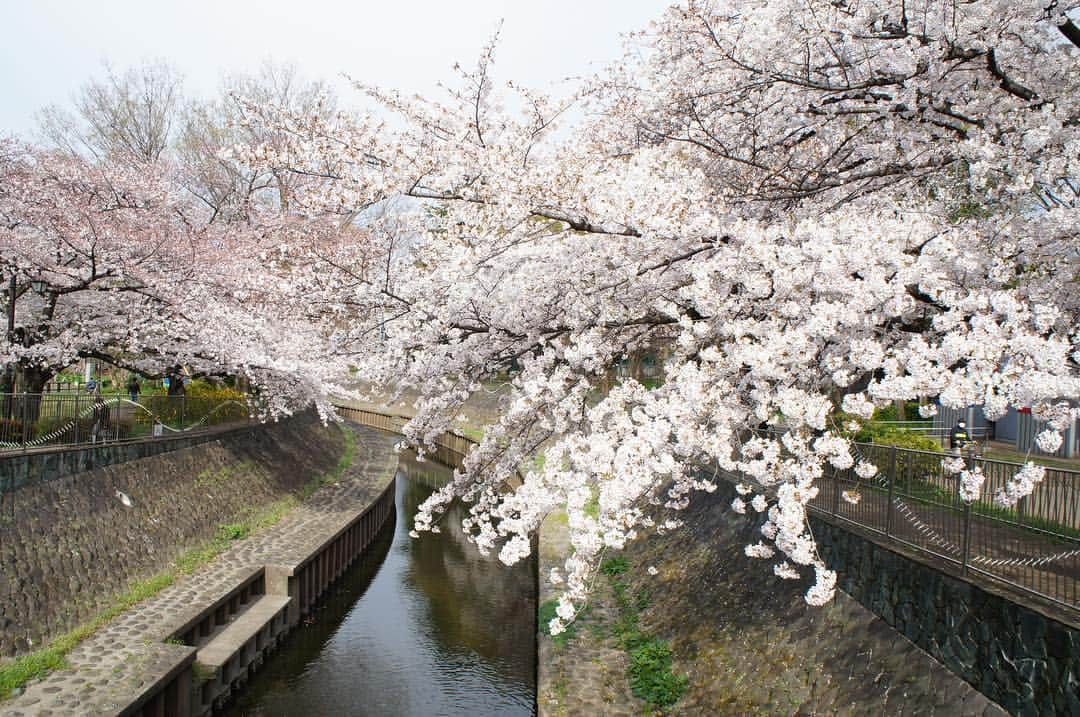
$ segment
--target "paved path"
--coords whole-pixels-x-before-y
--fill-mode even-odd
[[[113,715],[195,649],[188,646],[163,643],[178,628],[227,593],[255,569],[264,565],[297,562],[338,532],[376,498],[393,478],[398,460],[393,448],[397,438],[366,427],[348,426],[356,435],[356,454],[352,465],[338,483],[321,489],[272,528],[239,542],[208,564],[112,621],[93,637],[80,644],[68,656],[69,668],[54,672],[42,680],[28,686],[23,694],[0,705],[0,716]]]
[[[1031,591],[1050,598],[1061,605],[1054,614],[1068,624],[1076,624],[1080,609],[1080,540],[1038,532],[973,512],[971,522],[969,563],[973,579],[983,580],[975,571],[1012,583],[1025,591]],[[925,499],[911,496],[900,490],[894,495],[891,512],[889,498],[883,488],[864,486],[827,477],[817,481],[821,492],[810,504],[826,514],[824,519],[835,521],[833,514],[882,534],[883,539],[890,536],[959,565],[965,540],[963,505],[957,495],[951,494],[939,499]],[[856,487],[861,497],[854,506],[839,498],[835,492]],[[1019,601],[1024,602],[1024,593],[1020,593]]]

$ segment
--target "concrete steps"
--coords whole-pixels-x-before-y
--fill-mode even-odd
[[[243,687],[249,675],[260,667],[266,654],[276,646],[279,640],[288,630],[287,611],[291,597],[278,595],[263,595],[235,617],[198,650],[196,660],[202,668],[200,677],[206,679],[199,687],[204,714],[209,714],[215,707],[227,702],[234,690]]]

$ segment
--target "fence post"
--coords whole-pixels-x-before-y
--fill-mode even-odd
[[[80,402],[82,393],[81,384],[79,384],[74,399],[74,411],[73,415],[74,429],[74,443],[79,444],[80,412]]]
[[[886,535],[891,537],[891,531],[893,523],[894,501],[894,497],[896,478],[897,452],[897,448],[894,444],[890,451],[890,460],[888,472],[889,481],[888,490],[886,524]]]
[[[825,469],[831,472],[831,479],[833,490],[833,497],[831,513],[835,517],[839,511],[840,487],[838,471],[834,468],[829,469],[830,468]]]
[[[24,387],[21,415],[22,413],[21,428],[21,441],[23,450],[27,451],[28,435],[28,394]]]
[[[970,554],[970,547],[972,516],[972,504],[974,501],[969,502],[965,501],[963,520],[963,538],[961,562],[961,574],[966,575],[968,571],[968,567]],[[974,445],[968,444],[968,470],[973,471],[975,467],[975,462]]]

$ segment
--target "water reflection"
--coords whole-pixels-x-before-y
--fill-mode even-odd
[[[396,494],[397,522],[381,537],[389,546],[377,546],[367,559],[345,576],[323,607],[314,614],[314,623],[295,632],[247,687],[228,715],[307,717],[311,715],[391,716],[396,715],[533,715],[535,708],[535,563],[506,568],[493,557],[481,557],[459,531],[464,508],[454,504],[439,533],[414,540],[407,536],[415,509],[437,485],[449,479],[450,471],[432,462],[418,463],[403,455],[399,469]]]

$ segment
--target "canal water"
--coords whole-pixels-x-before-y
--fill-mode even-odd
[[[536,674],[536,563],[531,560],[508,569],[493,556],[482,557],[461,532],[460,521],[467,510],[454,503],[441,525],[442,532],[411,539],[408,535],[416,508],[451,472],[434,462],[419,462],[403,452],[397,476],[396,517],[362,559],[352,566],[306,624],[296,629],[242,691],[227,714],[231,717],[311,717],[315,716],[400,717],[440,715],[525,717],[535,714]]]

